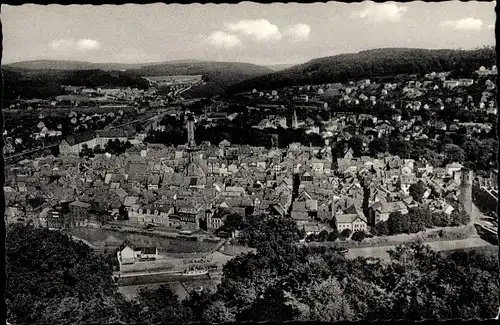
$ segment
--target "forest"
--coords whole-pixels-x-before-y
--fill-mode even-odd
[[[147,89],[149,85],[147,81],[141,77],[132,74],[128,72],[118,71],[88,70],[74,70],[70,71],[64,70],[32,70],[2,67],[4,87],[4,101],[11,101],[18,98],[27,99],[43,99],[52,98],[64,94],[62,87],[64,85],[92,87],[127,87],[143,89]]]
[[[12,323],[159,323],[270,321],[312,321],[401,320],[493,318],[498,310],[498,260],[494,255],[481,251],[457,251],[443,255],[420,243],[410,243],[398,246],[390,252],[391,261],[383,262],[379,260],[347,259],[336,246],[328,247],[297,246],[296,242],[302,234],[291,219],[262,216],[248,221],[251,226],[243,232],[241,242],[256,248],[257,252],[238,256],[224,266],[222,281],[216,292],[194,292],[183,301],[166,285],[154,290],[143,289],[133,301],[127,301],[118,293],[111,276],[112,264],[103,256],[93,251],[82,243],[72,241],[67,235],[57,232],[20,225],[7,227],[6,248],[6,272],[7,276],[5,296],[8,320]]]
[[[328,57],[314,59],[306,63],[277,72],[244,81],[227,89],[227,94],[232,94],[259,89],[278,89],[298,85],[305,85],[322,84],[336,82],[344,82],[366,78],[393,76],[401,74],[415,74],[422,75],[433,72],[455,71],[455,77],[469,77],[481,66],[492,66],[496,61],[496,52],[494,47],[485,47],[472,50],[436,50],[401,48],[390,48],[369,50],[356,53],[344,54]]]

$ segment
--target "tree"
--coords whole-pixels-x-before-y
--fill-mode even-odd
[[[407,214],[403,214],[400,212],[394,212],[389,215],[389,217],[387,221],[387,225],[389,230],[389,234],[393,235],[398,234],[405,233],[409,233],[410,223],[409,215]]]
[[[7,319],[13,323],[106,323],[124,321],[133,321],[133,314],[127,314],[131,307],[117,291],[112,282],[111,274],[112,270],[101,256],[96,255],[89,247],[80,242],[76,242],[66,235],[44,229],[37,229],[30,226],[17,225],[7,229],[6,244],[6,274],[5,301],[7,308]]]
[[[328,234],[327,241],[333,241],[331,242],[336,241],[339,236],[339,235],[338,231],[334,228],[334,230]]]
[[[182,306],[177,295],[170,288],[165,285],[161,285],[155,290],[150,290],[143,287],[139,292],[137,298],[137,310],[138,318],[143,322],[151,324],[154,323],[174,323],[189,322],[191,316],[187,308]]]
[[[241,215],[234,213],[224,213],[224,218],[225,216],[224,222],[220,229],[221,230],[230,233],[234,232],[236,230],[241,230],[241,227],[243,223],[243,218]]]
[[[314,321],[331,322],[353,320],[355,316],[351,308],[350,304],[337,279],[333,277],[327,278],[329,279],[316,281],[313,285],[309,285],[302,287],[302,292],[299,298],[289,295],[290,302],[287,304],[300,312],[296,319],[302,321]]]
[[[419,181],[415,183],[410,185],[409,192],[413,199],[417,201],[418,202],[422,202],[422,200],[426,190],[426,187],[424,183],[420,180]]]
[[[119,209],[119,213],[118,218],[119,216],[119,220],[128,220],[128,213],[124,205],[121,205]]]
[[[341,237],[345,239],[349,238],[351,236],[352,232],[350,229],[347,228],[343,230],[340,234]]]
[[[366,238],[366,233],[363,231],[356,231],[352,234],[351,239],[353,240],[361,242],[362,240]]]
[[[375,225],[375,234],[378,236],[386,236],[390,234],[390,233],[387,222],[385,221],[381,221]]]
[[[322,242],[326,241],[329,235],[328,231],[327,230],[323,230],[318,234],[317,239],[317,241],[321,241]]]
[[[353,151],[353,155],[356,157],[360,157],[363,149],[363,140],[360,136],[354,135],[356,136],[351,137],[348,142],[350,149],[351,147]]]
[[[453,210],[450,217],[451,221],[451,226],[456,226],[465,225],[469,223],[470,221],[470,216],[467,212],[463,210],[462,210],[457,209]]]
[[[235,317],[235,313],[233,309],[228,308],[224,302],[220,300],[216,300],[216,301],[210,304],[203,310],[202,321],[206,323],[227,323],[236,321]]]
[[[255,248],[259,251],[264,252],[274,252],[282,250],[284,246],[286,246],[298,241],[304,237],[304,232],[298,228],[296,223],[293,220],[282,217],[271,217],[273,216],[262,214],[264,215],[252,215],[247,217],[247,222],[248,226],[246,230],[242,232],[239,242],[243,244]]]
[[[380,138],[376,138],[370,142],[369,147],[372,156],[376,156],[379,153],[384,153],[388,151],[389,151],[389,145],[388,140],[385,136]]]
[[[454,144],[446,144],[443,149],[443,151],[446,157],[448,162],[457,162],[462,163],[465,161],[466,155],[464,150],[458,146]]]

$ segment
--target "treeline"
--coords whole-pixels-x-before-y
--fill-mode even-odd
[[[453,210],[450,215],[443,212],[432,213],[429,209],[423,208],[411,208],[407,214],[395,213],[391,213],[387,221],[379,222],[374,228],[374,233],[379,236],[395,235],[400,234],[409,234],[416,233],[423,231],[427,228],[442,227],[456,227],[466,225],[470,220],[470,216],[462,210]]]
[[[462,50],[436,50],[397,48],[378,49],[363,51],[357,53],[336,55],[336,56],[315,59],[303,64],[281,71],[248,80],[229,88],[227,92],[231,94],[258,89],[277,89],[294,85],[315,84],[320,84],[336,82],[345,82],[356,79],[399,75],[404,74],[416,74],[421,75],[432,72],[449,71],[454,71],[457,76],[469,77],[481,66],[490,66],[495,64],[496,54],[494,47],[484,47],[482,48],[468,51]]]
[[[139,76],[133,74],[129,72],[119,71],[87,70],[76,70],[72,71],[60,70],[32,70],[3,67],[4,93],[4,100],[9,101],[17,99],[19,97],[23,99],[32,99],[36,98],[45,99],[64,94],[62,87],[64,85],[92,87],[127,87],[143,89],[147,89],[149,85],[148,81]]]

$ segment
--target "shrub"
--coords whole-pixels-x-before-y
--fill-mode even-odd
[[[349,238],[351,236],[352,232],[350,229],[345,229],[340,233],[341,237],[345,238]]]
[[[366,238],[366,233],[363,231],[355,231],[352,235],[351,239],[352,239],[359,242],[364,241],[362,240]]]

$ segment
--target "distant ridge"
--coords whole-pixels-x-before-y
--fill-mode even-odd
[[[41,70],[97,70],[95,69],[104,70],[125,70],[138,69],[142,67],[166,64],[182,64],[199,63],[205,61],[199,60],[190,59],[186,60],[177,60],[146,63],[95,63],[83,61],[59,60],[37,60],[23,61],[1,65],[4,67],[8,67],[20,69]]]
[[[196,60],[181,60],[139,64],[99,63],[95,63],[76,61],[50,60],[31,61],[19,62],[2,66],[5,85],[5,94],[4,99],[11,100],[18,97],[25,98],[50,98],[61,94],[61,86],[66,85],[96,87],[104,86],[108,87],[125,86],[144,88],[148,88],[148,82],[142,77],[149,76],[176,75],[202,75],[203,83],[192,87],[183,93],[183,97],[209,97],[222,94],[229,87],[247,79],[274,72],[269,68],[247,63],[231,62],[216,62]]]

